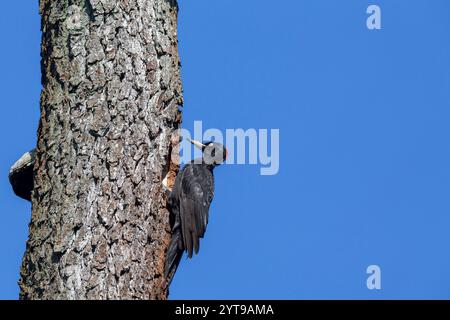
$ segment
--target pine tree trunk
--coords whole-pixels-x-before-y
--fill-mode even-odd
[[[29,238],[21,270],[20,286],[22,299],[165,299],[167,295],[166,283],[163,275],[165,252],[170,240],[169,220],[162,180],[170,169],[171,136],[180,126],[182,98],[177,41],[177,2],[172,0],[40,0],[42,23],[42,77],[41,114],[34,170],[34,188],[32,196],[32,213]]]

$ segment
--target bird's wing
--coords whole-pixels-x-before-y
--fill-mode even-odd
[[[184,245],[189,257],[192,258],[193,252],[198,253],[199,249],[199,239],[203,237],[205,232],[208,221],[208,213],[210,204],[212,199],[210,190],[207,190],[201,180],[203,177],[197,173],[195,166],[191,166],[185,170],[183,175],[180,202],[180,211],[183,239]]]

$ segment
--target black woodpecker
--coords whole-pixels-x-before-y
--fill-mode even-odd
[[[196,159],[185,165],[180,171],[177,176],[171,193],[168,198],[168,206],[170,213],[170,221],[172,232],[172,239],[166,256],[165,269],[165,276],[169,285],[173,278],[184,251],[186,251],[189,258],[192,258],[194,251],[197,255],[200,245],[200,239],[204,236],[208,222],[208,211],[214,195],[214,178],[213,171],[215,167],[221,164],[226,160],[227,154],[226,148],[221,144],[214,142],[207,142],[201,143],[190,139],[191,143],[202,150],[203,155],[201,159]]]

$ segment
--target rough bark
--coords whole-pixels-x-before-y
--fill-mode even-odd
[[[172,0],[40,0],[42,23],[42,78],[41,113],[34,169],[34,189],[32,195],[32,214],[27,245],[21,269],[20,294],[21,299],[166,299],[167,290],[163,273],[165,252],[170,240],[169,219],[162,181],[170,169],[177,170],[170,163],[171,136],[179,128],[181,117],[182,94],[177,43],[177,2]]]

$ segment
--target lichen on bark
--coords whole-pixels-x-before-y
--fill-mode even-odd
[[[170,240],[170,228],[166,201],[161,183],[169,169],[176,170],[170,163],[171,136],[177,131],[181,122],[182,91],[177,40],[177,3],[171,0],[39,0],[42,20],[42,76],[41,113],[34,171],[34,188],[32,196],[32,213],[26,250],[21,268],[20,295],[21,299],[166,299],[167,290],[163,273],[165,252]]]

